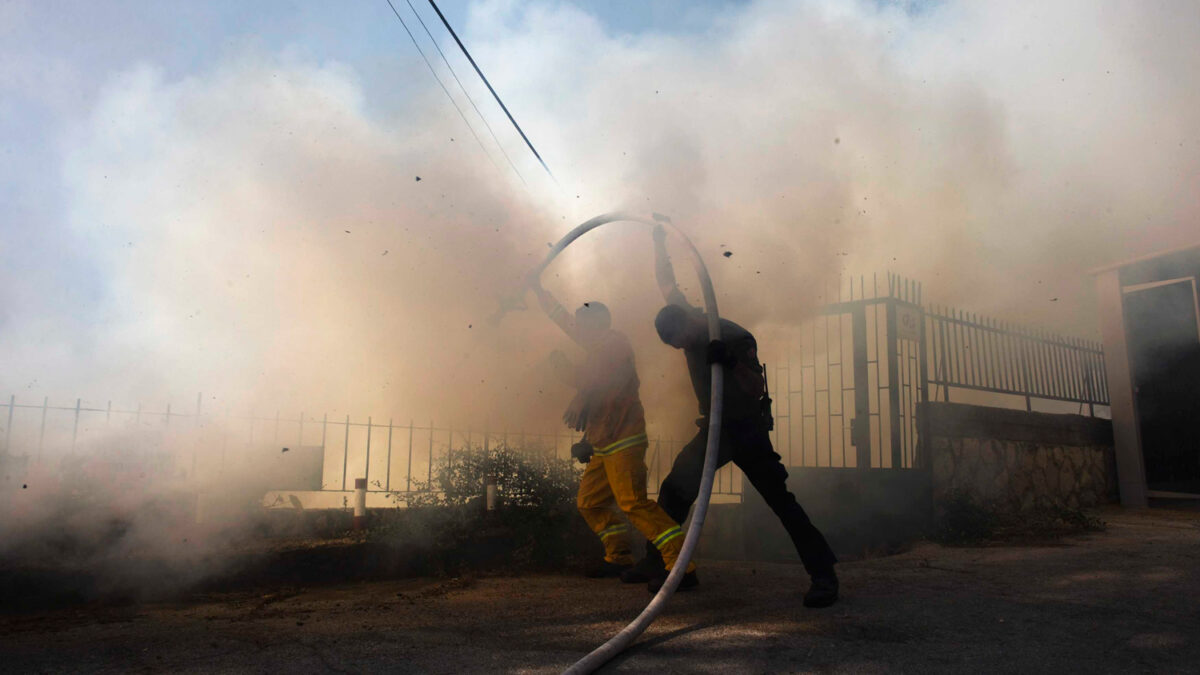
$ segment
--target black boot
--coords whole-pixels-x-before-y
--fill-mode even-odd
[[[810,589],[804,596],[803,603],[805,607],[814,608],[824,608],[833,604],[838,600],[839,583],[835,572],[831,569],[828,573],[819,574],[812,576]]]
[[[626,583],[645,583],[665,572],[665,564],[660,553],[651,543],[647,542],[645,557],[639,561],[632,567],[621,573],[621,582]]]
[[[675,592],[681,592],[696,588],[699,584],[698,578],[694,570],[684,574]],[[665,583],[670,573],[664,570],[657,575],[651,578],[647,583],[647,588],[649,592],[653,594],[658,592]]]
[[[586,578],[609,578],[618,577],[631,568],[631,566],[614,563],[607,560],[601,560],[599,564],[593,566],[587,569],[584,574]]]

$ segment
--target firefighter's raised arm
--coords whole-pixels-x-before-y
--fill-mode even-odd
[[[573,341],[579,342],[574,317],[547,291],[542,287],[537,272],[529,275],[528,287],[532,289],[538,300],[540,306],[550,319],[556,323]]]
[[[687,308],[692,307],[678,287],[666,246],[666,230],[660,225],[656,225],[652,232],[655,250],[655,268],[656,278],[660,291],[667,303],[678,305]]]

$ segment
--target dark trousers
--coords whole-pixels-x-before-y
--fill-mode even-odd
[[[718,469],[731,461],[739,468],[784,525],[808,574],[818,576],[831,573],[837,560],[822,534],[813,524],[786,485],[787,473],[779,455],[774,451],[766,427],[758,420],[743,421],[725,420],[722,425],[718,462]],[[675,460],[670,472],[661,485],[658,502],[670,517],[679,523],[683,523],[699,492],[708,437],[708,420],[701,420],[701,430],[683,449]]]

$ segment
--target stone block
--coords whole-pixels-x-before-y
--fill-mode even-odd
[[[1020,496],[1020,504],[1019,511],[1026,512],[1033,510],[1036,504],[1036,500],[1033,491],[1029,490]]]
[[[948,449],[938,449],[933,452],[932,467],[932,478],[936,484],[947,484],[951,482],[954,474],[954,460],[952,451]]]

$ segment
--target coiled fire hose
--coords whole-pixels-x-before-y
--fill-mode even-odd
[[[568,668],[564,673],[572,675],[583,675],[594,671],[628,647],[665,609],[667,602],[678,586],[696,549],[709,505],[716,469],[721,428],[723,379],[724,372],[719,364],[712,364],[711,369],[711,393],[708,437],[701,483],[683,545],[677,560],[662,587],[637,617],[614,636]],[[686,245],[699,279],[703,294],[710,340],[720,339],[720,326],[716,299],[710,276],[698,251],[687,236],[667,220],[656,215],[653,219],[621,212],[613,212],[597,216],[579,225],[565,235],[553,246],[545,259],[536,270],[539,274],[566,248],[584,234],[602,225],[622,221],[642,223],[652,227],[660,224],[673,230]]]

